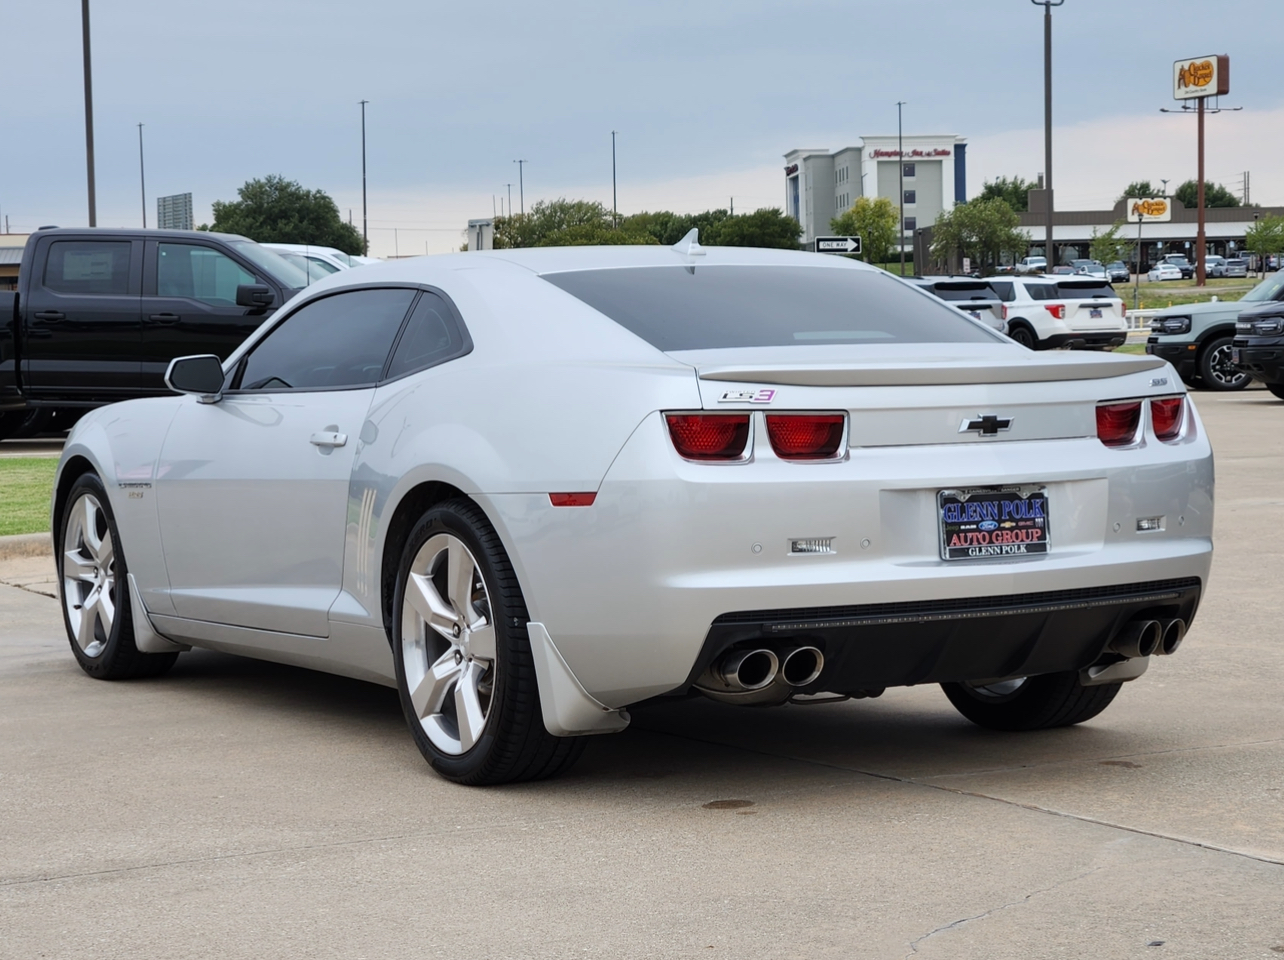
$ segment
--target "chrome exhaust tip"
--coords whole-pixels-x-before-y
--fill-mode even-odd
[[[824,658],[822,651],[814,646],[805,646],[790,650],[785,653],[780,665],[780,676],[786,684],[792,687],[805,686],[815,681],[823,670]]]
[[[1157,652],[1162,655],[1172,655],[1183,642],[1186,631],[1186,624],[1181,618],[1162,622],[1162,636]]]
[[[716,668],[718,676],[731,690],[750,691],[760,690],[770,685],[776,678],[780,668],[780,663],[776,654],[767,648],[740,651],[734,651],[723,658]]]
[[[1158,620],[1139,620],[1128,623],[1120,633],[1110,641],[1109,648],[1111,652],[1129,658],[1147,657],[1155,653],[1160,646],[1164,633],[1164,626]]]

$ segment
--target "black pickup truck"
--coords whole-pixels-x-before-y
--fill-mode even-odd
[[[16,292],[0,291],[0,439],[68,426],[85,410],[115,401],[168,393],[163,380],[169,361],[176,356],[213,353],[225,359],[266,317],[308,283],[303,272],[271,251],[243,237],[195,231],[45,228],[31,235],[24,250]]]

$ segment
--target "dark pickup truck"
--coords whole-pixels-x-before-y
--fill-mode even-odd
[[[303,272],[268,249],[240,236],[191,231],[45,228],[31,235],[24,250],[16,292],[0,291],[0,439],[70,426],[84,410],[116,401],[167,393],[163,378],[171,358],[197,353],[226,357],[277,308],[308,283]]]

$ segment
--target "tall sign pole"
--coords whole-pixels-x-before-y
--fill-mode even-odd
[[[86,144],[88,203],[88,225],[96,228],[96,202],[92,96],[89,0],[82,0],[82,31]]]
[[[1196,99],[1198,152],[1197,175],[1197,234],[1195,251],[1196,265],[1196,284],[1203,287],[1206,283],[1205,257],[1206,237],[1205,184],[1205,110],[1208,97],[1219,97],[1229,92],[1229,57],[1225,55],[1213,55],[1174,62],[1174,99],[1183,100]]]
[[[1045,258],[1047,269],[1051,270],[1055,265],[1053,254],[1053,221],[1054,215],[1052,163],[1052,7],[1062,5],[1065,0],[1032,0],[1035,5],[1044,5],[1044,97],[1045,119],[1045,161],[1044,182],[1046,206]]]

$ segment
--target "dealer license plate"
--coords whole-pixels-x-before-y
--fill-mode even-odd
[[[1037,484],[1008,487],[942,490],[938,492],[938,513],[941,538],[941,557],[946,560],[961,560],[1024,557],[1047,554],[1049,541],[1049,505],[1045,487]]]
[[[1102,309],[1098,308],[1090,308],[1090,318],[1096,319],[1098,318],[1102,318],[1103,314]]]

